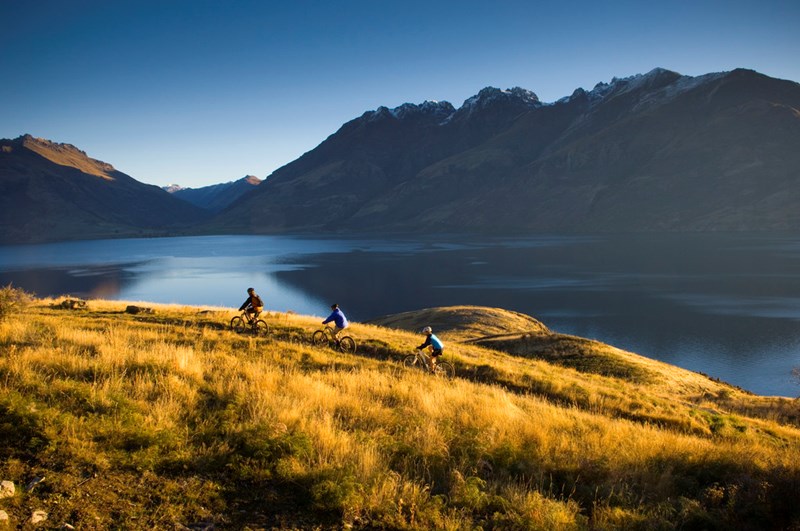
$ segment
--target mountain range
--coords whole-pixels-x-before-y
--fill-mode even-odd
[[[742,69],[693,77],[655,68],[651,72],[597,84],[591,91],[580,89],[554,103],[544,103],[530,90],[485,88],[456,108],[448,102],[407,103],[395,108],[382,107],[349,121],[317,147],[273,173],[257,187],[252,179],[170,194],[154,186],[145,185],[70,146],[28,136],[0,142],[0,225],[5,242],[175,233],[384,232],[495,232],[499,233],[748,230],[797,230],[800,222],[800,84]]]
[[[445,101],[372,110],[349,122],[313,150],[273,173],[260,189],[242,199],[235,213],[223,212],[211,225],[221,231],[267,232],[298,229],[328,231],[489,231],[512,232],[571,231],[670,231],[799,229],[800,221],[800,85],[743,69],[694,77],[657,68],[649,73],[598,84],[590,91],[580,89],[553,104],[542,103],[534,93],[523,89],[485,88],[457,109]]]

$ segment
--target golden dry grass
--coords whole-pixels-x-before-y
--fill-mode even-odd
[[[430,308],[390,315],[372,320],[370,323],[378,326],[416,332],[427,326],[433,327],[436,334],[451,340],[463,341],[508,334],[538,334],[549,333],[547,327],[539,321],[529,316],[505,309],[473,306],[453,306],[449,307]]]
[[[40,301],[26,313],[0,323],[0,477],[22,485],[35,476],[47,477],[39,488],[0,503],[17,526],[36,508],[48,510],[53,527],[156,529],[212,522],[219,528],[312,528],[471,529],[476,527],[517,529],[738,528],[789,528],[800,525],[800,511],[790,493],[800,492],[800,432],[788,412],[793,401],[754,396],[699,375],[598,344],[588,346],[575,338],[564,343],[639,366],[655,377],[636,380],[566,367],[455,340],[475,333],[451,329],[445,356],[457,366],[457,379],[447,382],[404,368],[397,362],[421,340],[418,334],[356,322],[349,331],[359,342],[359,351],[352,356],[309,345],[307,338],[319,325],[318,318],[279,313],[265,316],[272,330],[266,339],[234,334],[227,329],[233,310],[145,304],[156,309],[155,315],[128,315],[122,311],[128,303],[90,300],[87,310],[66,311],[51,308],[52,301]]]

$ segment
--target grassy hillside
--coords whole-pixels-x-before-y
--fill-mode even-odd
[[[154,315],[124,314],[125,302],[90,301],[85,310],[52,308],[54,301],[40,300],[25,313],[0,322],[0,479],[16,483],[17,495],[0,501],[14,526],[23,527],[35,509],[48,512],[47,528],[68,523],[80,529],[266,528],[505,529],[796,529],[800,527],[800,482],[798,406],[793,400],[751,395],[727,384],[588,340],[556,334],[518,314],[469,307],[427,310],[426,321],[435,325],[447,343],[446,358],[456,366],[457,377],[450,382],[404,368],[398,363],[422,338],[401,328],[405,319],[394,319],[395,329],[355,323],[350,332],[359,340],[359,351],[351,356],[312,346],[306,340],[322,319],[290,314],[267,315],[272,331],[266,338],[237,335],[226,329],[234,311],[155,305]],[[473,325],[476,314],[487,324],[488,339]],[[30,489],[25,487],[36,477],[46,478]]]

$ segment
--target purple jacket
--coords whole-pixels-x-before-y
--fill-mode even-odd
[[[324,324],[334,321],[336,326],[339,328],[345,328],[348,326],[348,322],[343,312],[338,308],[333,311],[323,323]]]

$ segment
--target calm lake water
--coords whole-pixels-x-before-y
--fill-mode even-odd
[[[692,234],[688,235],[563,236],[469,239],[448,236],[434,239],[318,239],[291,237],[227,236],[92,241],[0,247],[0,285],[11,283],[44,297],[68,294],[81,297],[236,307],[246,298],[245,288],[254,286],[270,310],[326,315],[331,302],[338,302],[352,320],[361,321],[387,314],[435,306],[466,304],[502,307],[534,316],[555,331],[593,338],[630,351],[714,376],[760,394],[798,396],[800,388],[791,378],[791,368],[800,365],[800,234]]]

